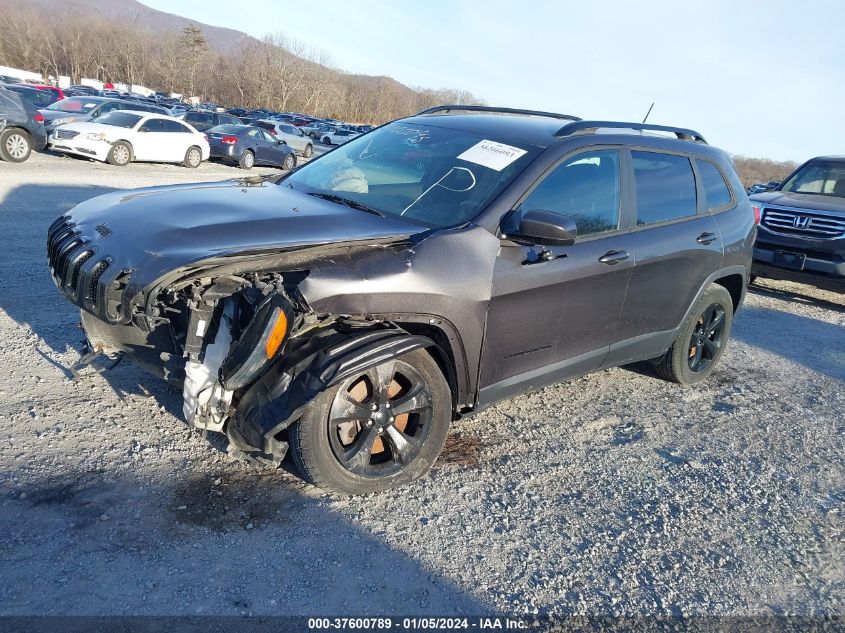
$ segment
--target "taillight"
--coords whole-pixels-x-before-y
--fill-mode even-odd
[[[44,119],[43,115],[39,112],[34,115],[34,119],[36,122],[43,123],[45,119]]]
[[[762,205],[752,203],[752,207],[754,215],[755,224],[759,224],[761,220],[761,215]]]
[[[209,140],[207,134],[203,134],[203,136],[206,142],[210,141]]]
[[[271,134],[276,135],[277,133],[278,132],[274,129],[270,129],[272,130],[269,130]]]
[[[237,143],[238,139],[237,137],[233,136],[226,136],[221,139],[221,142],[225,144],[233,145]]]

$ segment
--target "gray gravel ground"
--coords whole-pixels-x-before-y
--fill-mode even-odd
[[[705,386],[687,389],[660,381],[646,368],[614,369],[512,399],[454,425],[445,453],[429,477],[403,490],[362,498],[338,498],[308,486],[286,470],[256,470],[225,455],[225,440],[191,431],[179,420],[180,394],[129,364],[74,384],[66,368],[78,358],[78,315],[53,287],[45,264],[44,237],[51,220],[74,204],[111,189],[239,176],[235,168],[206,164],[196,171],[174,166],[132,165],[124,169],[40,153],[21,166],[0,163],[0,417],[0,614],[443,614],[500,611],[517,614],[842,614],[845,603],[845,481],[843,463],[845,452],[845,296],[794,284],[765,282],[751,291],[722,364]]]

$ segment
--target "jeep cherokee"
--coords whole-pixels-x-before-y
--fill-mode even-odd
[[[79,368],[98,354],[125,354],[183,389],[185,418],[192,426],[227,433],[230,446],[257,461],[278,465],[288,451],[306,480],[341,493],[366,493],[410,482],[426,473],[442,448],[451,421],[516,393],[610,367],[651,359],[661,376],[685,385],[698,382],[712,372],[723,353],[747,284],[756,224],[751,206],[728,157],[691,130],[632,123],[585,121],[565,115],[479,106],[440,106],[382,126],[285,175],[107,193],[78,205],[48,228],[48,257],[55,284],[80,309],[89,349]]]
[[[760,220],[759,231],[754,249],[752,275],[794,281],[815,285],[830,290],[845,291],[845,157],[816,157],[803,164],[772,191],[751,196],[752,205]]]

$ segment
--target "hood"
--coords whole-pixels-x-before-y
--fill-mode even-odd
[[[57,119],[72,118],[78,121],[83,121],[88,120],[89,114],[78,112],[67,112],[45,109],[40,109],[39,111],[43,116],[46,123],[50,122]]]
[[[824,211],[845,214],[845,198],[823,195],[777,191],[770,191],[752,195],[748,198],[753,202],[803,209]]]
[[[130,290],[141,291],[166,274],[209,258],[233,256],[270,254],[293,248],[336,243],[348,243],[404,239],[425,229],[398,219],[382,217],[324,200],[271,183],[249,184],[236,180],[220,182],[154,187],[106,194],[80,204],[66,214],[87,246],[95,251],[92,262],[108,256],[112,262],[111,269],[132,270]]]
[[[130,130],[126,128],[109,125],[100,124],[93,121],[81,121],[65,124],[60,127],[64,130],[68,130],[75,131],[81,134],[92,133],[103,133],[109,138],[125,136]]]

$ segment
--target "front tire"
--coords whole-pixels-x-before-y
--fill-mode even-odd
[[[242,154],[239,160],[238,164],[241,169],[250,170],[254,166],[255,162],[255,158],[253,153],[249,150],[245,150]]]
[[[428,472],[444,445],[451,419],[452,399],[448,385],[436,362],[425,350],[419,349],[356,374],[321,393],[307,405],[301,419],[290,428],[289,439],[292,458],[299,471],[307,481],[320,487],[344,494],[363,494],[385,490],[412,482]]]
[[[202,161],[202,153],[199,147],[195,146],[191,146],[187,151],[185,157],[183,161],[183,165],[188,168],[198,168]]]
[[[712,284],[696,303],[689,317],[669,350],[656,364],[657,373],[664,379],[684,385],[691,385],[702,381],[710,375],[718,363],[725,349],[731,332],[733,316],[733,302],[730,293],[722,285]]]
[[[303,152],[303,157],[305,158],[309,158],[312,156],[313,152],[313,146],[309,143],[305,148]]]
[[[126,166],[132,161],[132,152],[129,144],[119,140],[118,142],[114,143],[107,156],[107,162],[112,165],[117,166]]]
[[[282,169],[288,171],[293,170],[296,166],[296,159],[292,152],[284,158],[282,165]]]
[[[331,139],[327,136],[322,139],[322,143],[327,145],[331,145],[332,144]]]
[[[3,131],[0,135],[0,156],[4,161],[16,163],[22,163],[28,159],[32,150],[32,146],[30,138],[28,134],[18,129],[12,128]]]

